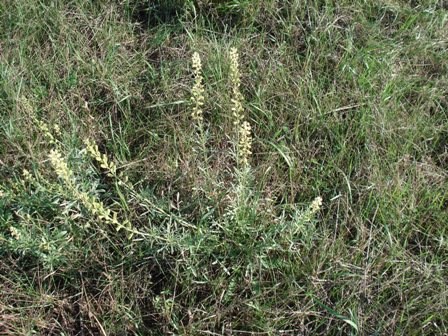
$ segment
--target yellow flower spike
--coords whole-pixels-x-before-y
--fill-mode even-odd
[[[103,154],[100,152],[97,144],[92,142],[90,139],[86,139],[84,142],[86,146],[86,149],[90,156],[99,163],[100,167],[106,170],[108,174],[107,175],[111,177],[112,177],[116,176],[116,172],[117,168],[114,162],[110,162],[106,154]]]
[[[236,48],[231,48],[230,53],[230,77],[232,85],[232,109],[231,107],[234,126],[235,124],[238,139],[237,142],[237,158],[244,167],[249,167],[249,158],[252,153],[252,142],[251,127],[249,122],[245,121],[244,118],[243,97],[240,91],[241,81],[239,67],[239,56]]]
[[[31,118],[33,123],[44,137],[49,144],[56,146],[57,148],[59,144],[57,140],[53,135],[48,124],[40,120],[35,116],[34,107],[30,103],[28,99],[23,96],[19,101],[19,105]],[[56,135],[60,136],[61,132],[58,124],[53,126],[53,130],[55,131]]]
[[[49,158],[51,163],[56,173],[61,180],[63,180],[67,187],[69,192],[81,203],[85,206],[85,208],[99,219],[116,227],[117,231],[124,227],[123,225],[118,222],[118,214],[110,209],[106,208],[102,202],[82,191],[78,190],[72,171],[69,168],[66,161],[62,156],[59,151],[54,149],[50,151]],[[95,146],[91,142],[88,146],[88,151],[94,153],[99,152]],[[126,220],[125,222],[129,231],[132,231],[132,225]],[[97,157],[101,158],[101,154]],[[107,165],[108,168],[111,165]]]
[[[246,121],[244,121],[241,125],[240,129],[239,130],[239,135],[238,152],[240,161],[243,165],[244,166],[248,166],[249,164],[249,158],[252,153],[252,141],[251,128],[250,124]]]
[[[62,157],[60,153],[57,149],[53,149],[50,151],[49,158],[51,163],[55,171],[60,178],[68,185],[72,186],[72,178],[73,174],[69,168],[66,162]]]
[[[58,145],[58,144],[55,138],[51,132],[49,126],[44,122],[34,117],[33,116],[33,120],[35,124],[44,137],[50,144],[55,146],[56,148]]]
[[[239,62],[239,58],[238,53],[236,48],[231,48],[230,53],[230,77],[232,85],[232,92],[233,96],[231,100],[232,104],[232,108],[231,108],[234,121],[233,121],[235,126],[239,127],[239,126],[244,118],[244,110],[242,104],[243,97],[240,91],[241,80],[240,79]]]
[[[192,63],[194,78],[194,84],[192,90],[192,95],[191,99],[193,103],[192,118],[197,124],[201,124],[203,120],[203,112],[202,107],[205,101],[204,94],[205,90],[203,84],[202,68],[202,64],[200,56],[196,51],[192,57]]]

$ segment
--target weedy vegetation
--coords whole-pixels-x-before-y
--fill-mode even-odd
[[[445,335],[448,330],[448,245],[447,241],[448,207],[448,4],[441,0],[341,0],[250,0],[150,0],[79,1],[7,0],[0,2],[0,329],[1,335]]]

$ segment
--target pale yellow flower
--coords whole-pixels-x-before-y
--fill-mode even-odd
[[[69,168],[65,160],[57,149],[53,149],[50,151],[49,158],[51,163],[57,175],[66,183],[70,185],[72,185],[72,180],[73,174],[71,170]]]
[[[87,208],[91,213],[107,223],[116,226],[117,231],[123,228],[125,228],[132,232],[132,226],[130,222],[126,220],[122,223],[119,222],[117,213],[105,207],[103,203],[93,196],[89,195],[85,192],[79,190],[76,186],[76,182],[72,172],[67,165],[66,161],[58,150],[51,150],[49,155],[50,161],[57,175],[63,180],[71,194]],[[105,158],[100,155],[101,162],[107,164],[107,168],[110,169],[111,165]],[[89,143],[91,152],[96,153],[97,149],[98,149],[96,145]]]
[[[192,58],[192,62],[194,78],[194,84],[192,90],[192,95],[191,99],[193,103],[193,108],[191,116],[194,121],[199,124],[203,122],[203,112],[202,107],[205,101],[204,94],[205,90],[203,85],[202,66],[201,58],[197,52],[195,52]]]
[[[238,152],[240,161],[244,166],[248,166],[249,164],[249,158],[252,153],[252,142],[251,127],[248,121],[243,121],[239,130],[239,135]]]
[[[11,236],[15,238],[16,239],[20,239],[21,235],[19,230],[12,226],[10,227],[9,228],[9,229]]]
[[[243,97],[240,91],[241,80],[240,79],[239,62],[239,58],[238,53],[236,48],[231,48],[230,53],[230,77],[232,85],[232,93],[233,95],[231,100],[232,104],[232,113],[234,121],[234,125],[238,127],[241,123],[244,118],[244,110],[242,104]]]
[[[323,202],[322,197],[318,196],[313,201],[310,206],[310,210],[313,214],[318,212],[319,211],[321,207]]]
[[[115,163],[110,161],[107,156],[106,154],[102,154],[99,150],[98,145],[90,140],[91,139],[86,139],[84,142],[86,146],[86,149],[90,156],[98,162],[101,168],[105,169],[110,177],[115,176],[116,176],[117,167],[116,167]]]

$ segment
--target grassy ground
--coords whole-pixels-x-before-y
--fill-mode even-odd
[[[442,335],[448,331],[447,209],[448,117],[448,5],[446,1],[362,0],[320,0],[146,1],[142,0],[88,1],[5,0],[0,3],[0,329],[1,335],[145,335],[152,334],[225,335],[302,335]],[[232,47],[238,48],[245,119],[252,125],[253,145],[248,169],[236,163],[237,141],[232,116],[232,89],[229,53]],[[203,133],[191,118],[192,55],[195,51],[202,57],[205,94]],[[96,143],[109,160],[101,163],[87,154],[85,140]],[[56,163],[68,163],[69,177],[54,169]],[[324,203],[318,212],[310,204],[320,195]],[[55,148],[62,158],[48,160]]]

